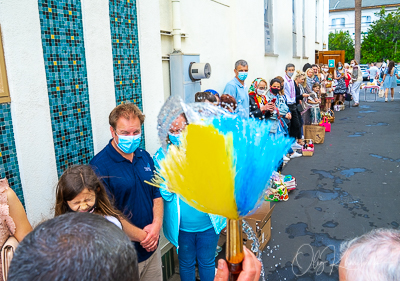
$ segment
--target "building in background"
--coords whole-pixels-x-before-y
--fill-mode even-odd
[[[306,62],[313,63],[317,51],[328,50],[329,0],[259,0],[255,1],[225,0],[180,1],[176,0],[38,0],[0,1],[0,13],[1,43],[4,51],[0,55],[0,177],[7,177],[26,208],[28,217],[33,225],[52,216],[55,199],[55,188],[59,177],[68,166],[76,164],[85,164],[106,145],[111,137],[109,130],[108,115],[116,105],[126,102],[134,102],[143,110],[146,116],[143,145],[152,155],[160,145],[157,134],[157,115],[164,101],[172,94],[177,93],[177,85],[183,87],[186,95],[194,95],[194,88],[185,87],[185,81],[170,82],[175,73],[171,73],[171,58],[175,55],[194,55],[201,62],[206,62],[211,65],[212,73],[210,78],[192,84],[201,90],[212,89],[222,92],[227,82],[233,78],[234,62],[244,58],[249,64],[248,85],[258,76],[269,80],[278,75],[283,76],[286,63],[294,63],[299,70]],[[189,69],[183,68],[185,78]],[[173,52],[178,46],[181,53]]]
[[[328,8],[329,4],[327,0],[266,0],[250,1],[228,0],[203,0],[201,1],[181,1],[179,15],[181,38],[181,51],[185,54],[200,54],[200,61],[210,63],[212,70],[210,79],[201,80],[201,90],[212,88],[219,92],[223,91],[226,84],[234,75],[233,71],[235,60],[244,59],[249,62],[249,75],[246,82],[250,83],[254,78],[263,77],[268,81],[275,76],[284,74],[284,66],[290,62],[295,64],[298,70],[307,62],[313,63],[316,51],[328,50]],[[173,37],[174,25],[177,15],[173,13],[173,0],[160,0],[160,16],[161,44],[163,59],[164,94],[166,99],[171,93],[170,74],[170,55],[174,49]]]
[[[329,3],[329,32],[333,32],[342,30],[344,31],[348,31],[352,38],[355,39],[355,5],[354,1],[330,0]],[[393,11],[400,7],[400,0],[363,0],[362,3],[361,30],[362,34],[367,34],[370,24],[379,18],[375,14],[379,12],[384,5],[387,12]]]

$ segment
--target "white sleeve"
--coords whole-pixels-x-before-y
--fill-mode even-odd
[[[111,222],[115,224],[117,226],[122,230],[122,225],[120,221],[116,218],[113,216],[104,216],[105,218],[106,219]]]

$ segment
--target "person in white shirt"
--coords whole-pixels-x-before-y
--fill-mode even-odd
[[[296,139],[302,139],[301,130],[301,123],[296,104],[296,93],[294,81],[293,82],[292,77],[295,71],[295,67],[292,63],[287,64],[285,69],[284,84],[284,91],[291,116],[291,119],[289,129],[289,136],[290,136]]]
[[[376,66],[376,63],[371,63],[371,66],[368,71],[369,71],[370,77],[370,82],[372,82],[376,79],[378,78],[379,70]]]

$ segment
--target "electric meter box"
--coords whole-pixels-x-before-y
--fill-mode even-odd
[[[170,56],[170,74],[171,96],[175,96],[179,97],[183,99],[185,103],[193,103],[196,92],[200,92],[201,88],[200,79],[206,78],[210,77],[211,73],[211,68],[210,64],[206,63],[200,63],[200,55],[194,54],[172,53]]]
[[[192,81],[194,81],[202,79],[208,79],[211,75],[211,67],[209,63],[196,63],[192,62],[190,65],[189,70],[189,75]]]

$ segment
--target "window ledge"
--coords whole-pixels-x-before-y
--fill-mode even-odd
[[[293,56],[293,58],[298,59],[302,58],[299,56]]]
[[[265,53],[265,56],[274,57],[278,57],[279,55],[278,54],[270,53]]]
[[[309,57],[305,56],[301,57],[304,59],[309,59]]]
[[[5,103],[10,103],[11,101],[10,97],[6,96],[2,97],[0,97],[0,104]]]

